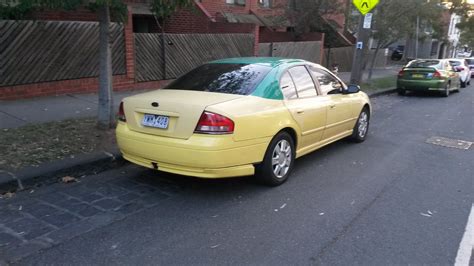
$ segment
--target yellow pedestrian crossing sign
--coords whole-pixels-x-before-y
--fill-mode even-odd
[[[362,14],[363,15],[365,15],[373,9],[379,2],[379,0],[352,0],[353,3]]]

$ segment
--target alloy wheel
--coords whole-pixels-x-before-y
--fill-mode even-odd
[[[360,116],[359,117],[358,130],[358,134],[360,138],[364,138],[367,132],[368,126],[368,114],[365,112],[361,112]]]
[[[272,167],[274,175],[278,178],[283,178],[288,172],[290,168],[292,159],[292,152],[290,143],[287,140],[283,139],[278,142],[273,151],[272,156]]]

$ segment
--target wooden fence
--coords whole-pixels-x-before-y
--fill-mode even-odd
[[[321,48],[322,43],[319,41],[311,41],[307,42],[286,42],[264,43],[259,43],[259,56],[268,56],[290,58],[297,58],[302,59],[316,63],[321,63],[321,58],[322,46]]]
[[[15,85],[91,77],[99,76],[99,30],[98,23],[94,22],[35,21],[7,21],[0,21],[0,86]],[[123,26],[112,22],[111,27],[113,74],[125,74],[125,52],[123,30]]]
[[[339,64],[339,72],[347,72],[351,71],[352,64],[353,60],[354,47],[350,47],[332,48],[331,49],[327,48],[324,51],[324,59],[323,65],[329,68],[334,64]],[[383,48],[379,50],[375,63],[375,67],[385,67],[387,64],[387,57]],[[370,50],[366,59],[362,64],[366,64],[366,69],[368,69],[373,56],[375,54],[375,50]]]
[[[166,34],[164,42],[165,44],[165,63],[166,75],[163,74],[163,51],[161,43],[161,34],[149,33],[135,33],[136,81],[148,81],[175,78],[201,64],[210,61],[223,58],[232,57],[253,56],[254,35],[250,34]]]

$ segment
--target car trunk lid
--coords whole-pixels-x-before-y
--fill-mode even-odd
[[[416,67],[418,68],[404,68],[402,78],[405,79],[411,79],[415,80],[420,79],[433,79],[435,75],[434,74],[438,71],[434,68],[425,67],[427,68]]]
[[[231,94],[180,90],[158,90],[130,97],[124,99],[124,108],[128,126],[131,130],[143,133],[160,136],[183,139],[188,139],[193,133],[201,115],[208,106],[241,98],[246,96]],[[146,121],[143,120],[147,117]]]

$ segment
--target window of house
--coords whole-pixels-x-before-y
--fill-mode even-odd
[[[313,67],[310,67],[310,71],[311,71],[318,82],[322,95],[337,94],[342,93],[342,85],[340,81],[338,80],[333,76],[324,70]]]
[[[227,4],[239,5],[244,6],[246,5],[246,0],[225,0]]]
[[[297,93],[299,98],[309,97],[316,96],[317,94],[315,86],[313,80],[310,75],[305,66],[299,66],[289,69],[289,72],[293,80],[296,87]]]
[[[271,8],[272,6],[272,1],[270,0],[258,0],[259,6],[262,7],[267,8]]]

